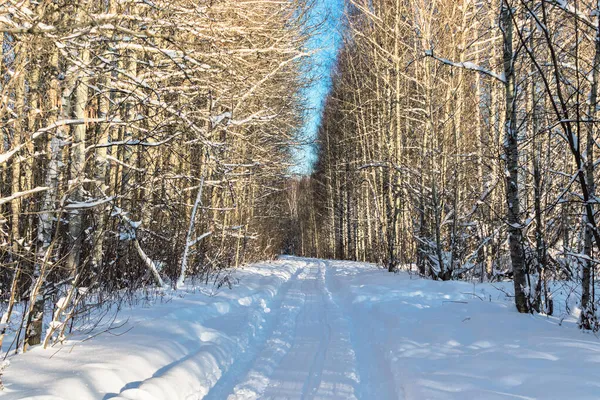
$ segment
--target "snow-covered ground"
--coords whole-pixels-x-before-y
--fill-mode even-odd
[[[87,336],[74,337],[64,346],[47,350],[38,349],[13,357],[2,378],[6,388],[0,397],[8,399],[128,399],[132,400],[223,399],[419,399],[600,399],[600,341],[593,335],[580,332],[568,318],[559,326],[559,319],[518,314],[504,292],[489,284],[475,285],[462,282],[438,282],[415,278],[405,273],[391,274],[369,265],[348,262],[287,258],[274,263],[258,264],[236,272],[239,283],[231,289],[223,288],[216,294],[192,290],[150,307],[122,311],[114,325],[119,328],[84,341]]]

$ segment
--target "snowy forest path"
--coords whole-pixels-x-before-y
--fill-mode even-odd
[[[320,260],[285,256],[276,261],[250,265],[231,273],[235,286],[214,291],[201,290],[205,286],[177,292],[148,308],[147,302],[121,311],[112,324],[116,327],[112,334],[99,330],[92,337],[88,331],[77,333],[58,349],[35,348],[13,357],[1,376],[5,387],[0,393],[2,400],[65,400],[150,400],[355,399],[508,400],[513,399],[598,400],[597,366],[600,362],[600,340],[579,330],[575,317],[525,316],[517,312],[508,293],[513,282],[474,284],[470,282],[424,280],[405,271],[394,274],[369,263],[335,260]]]
[[[269,337],[250,360],[242,361],[235,365],[209,393],[207,399],[225,398],[229,400],[266,399],[356,399],[355,388],[359,381],[357,371],[355,354],[350,339],[350,326],[342,311],[335,302],[327,286],[327,264],[320,260],[310,260],[301,272],[293,277],[293,281],[276,309],[271,311],[276,314],[276,319]]]

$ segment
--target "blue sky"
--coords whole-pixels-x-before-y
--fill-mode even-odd
[[[341,23],[344,5],[344,0],[314,0],[315,4],[310,13],[310,25],[323,23],[322,27],[308,40],[308,48],[318,51],[307,60],[309,73],[315,82],[303,91],[302,95],[306,100],[307,112],[305,124],[300,134],[300,141],[309,143],[299,147],[295,154],[296,167],[292,169],[294,173],[303,174],[309,174],[316,159],[314,144],[309,142],[314,141],[320,121],[321,113],[325,100],[331,85],[331,74],[341,42]]]

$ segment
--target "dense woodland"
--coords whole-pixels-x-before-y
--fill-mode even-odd
[[[598,162],[598,83],[600,76],[600,2],[587,0],[348,0],[343,46],[318,136],[318,161],[312,177],[296,181],[294,193],[299,236],[295,245],[299,253],[312,256],[370,261],[386,265],[391,272],[408,267],[434,279],[514,280],[516,306],[520,312],[554,312],[549,281],[575,281],[581,306],[580,327],[598,330],[596,285],[597,251],[600,240],[597,224],[596,169]]]
[[[90,307],[146,286],[177,287],[188,276],[207,279],[208,273],[277,255],[283,245],[282,220],[289,207],[281,192],[286,189],[291,150],[302,116],[300,61],[306,56],[305,42],[308,29],[302,2],[219,0],[101,0],[1,0],[0,5],[0,30],[3,35],[0,63],[0,122],[2,142],[0,161],[0,284],[4,312],[0,325],[2,338],[8,326],[21,331],[16,348],[62,340],[72,325],[72,319],[85,313]],[[25,311],[19,321],[12,318],[14,304],[24,304]]]

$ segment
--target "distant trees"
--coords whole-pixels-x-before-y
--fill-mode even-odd
[[[338,61],[334,83],[319,133],[319,159],[310,181],[321,223],[317,228],[321,253],[331,257],[372,261],[384,264],[391,271],[414,264],[420,273],[436,279],[473,278],[483,280],[511,277],[514,281],[518,311],[554,312],[548,281],[557,278],[581,282],[582,328],[597,329],[597,299],[594,294],[598,244],[594,148],[598,145],[597,92],[600,60],[598,6],[596,1],[457,0],[347,0],[346,42]]]
[[[303,113],[297,89],[303,85],[298,63],[305,56],[302,2],[241,1],[235,0],[204,1],[64,0],[56,1],[0,0],[0,31],[2,35],[0,122],[2,141],[0,155],[0,286],[5,308],[2,324],[9,322],[15,301],[27,301],[23,348],[43,341],[43,313],[53,304],[53,320],[46,332],[45,344],[63,338],[70,321],[94,293],[116,294],[119,289],[136,289],[145,284],[173,285],[185,277],[276,255],[282,245],[280,220],[286,206],[280,192],[285,189],[290,147]]]

